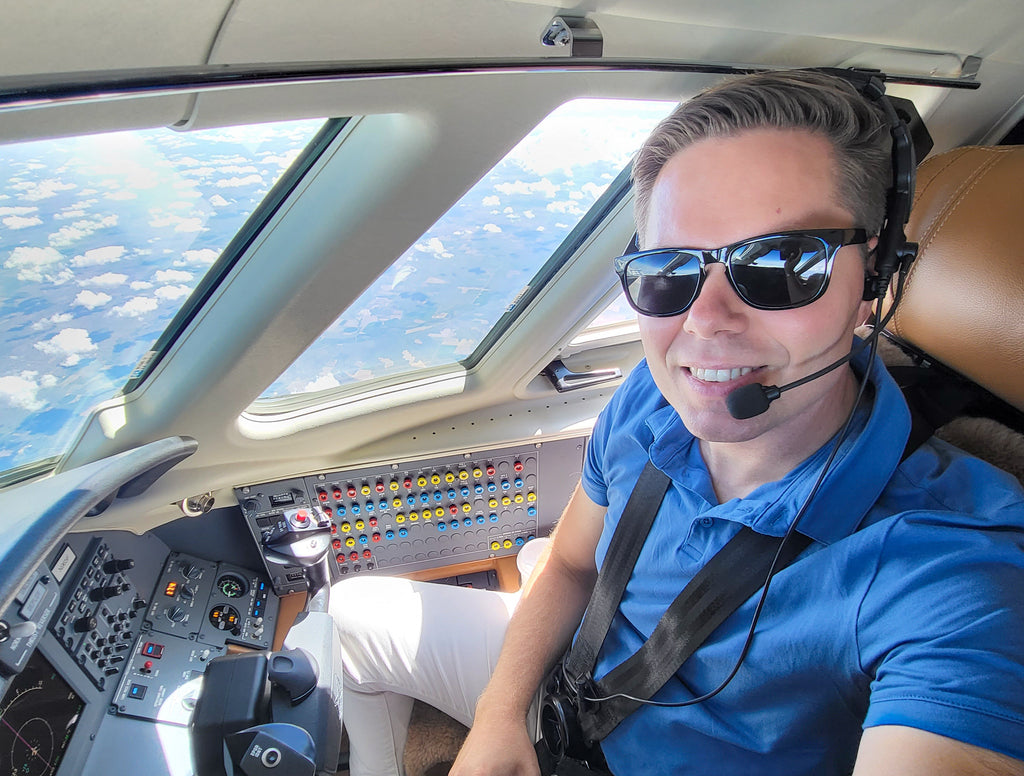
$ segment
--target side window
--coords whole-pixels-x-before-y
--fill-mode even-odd
[[[460,363],[472,355],[501,317],[538,283],[538,273],[630,162],[633,153],[658,121],[675,106],[668,102],[588,99],[569,102],[552,112],[499,163],[473,187],[335,321],[261,396],[262,400],[360,384],[375,379]],[[273,405],[256,402],[249,411],[273,413]]]
[[[323,126],[323,119],[182,133],[169,129],[132,131],[39,141],[0,146],[0,252],[0,473],[60,456],[91,408],[119,392],[211,269],[237,233],[281,181]]]

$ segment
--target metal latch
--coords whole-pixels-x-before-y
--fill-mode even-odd
[[[621,370],[617,368],[594,370],[586,372],[575,372],[569,369],[560,359],[556,359],[543,369],[542,374],[547,377],[558,392],[565,392],[588,387],[618,379],[622,376]]]
[[[596,23],[586,17],[568,16],[555,16],[541,35],[541,43],[546,46],[553,47],[569,47],[571,57],[581,57],[598,58],[602,56],[603,50],[603,36]]]

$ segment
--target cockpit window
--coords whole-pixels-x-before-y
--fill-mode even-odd
[[[91,407],[121,391],[144,355],[158,353],[154,345],[239,231],[291,168],[325,123],[318,120],[181,133],[168,129],[122,132],[0,146],[0,381],[0,473],[60,456]]]
[[[276,404],[264,400],[358,384],[366,381],[460,363],[468,365],[491,332],[544,281],[544,266],[589,215],[593,219],[610,186],[626,187],[623,172],[641,141],[674,106],[671,102],[581,99],[567,103],[549,115],[361,295],[262,395],[249,411],[274,412]]]
[[[570,346],[581,346],[594,344],[608,337],[625,335],[635,338],[639,338],[639,328],[637,324],[637,314],[629,305],[625,296],[620,290],[610,303],[581,331],[569,342]]]

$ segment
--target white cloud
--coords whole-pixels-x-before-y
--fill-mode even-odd
[[[37,412],[46,406],[46,402],[38,398],[38,391],[42,388],[53,387],[58,381],[53,375],[47,374],[39,378],[37,371],[24,371],[19,374],[0,377],[0,399],[5,400],[9,405],[33,412]]]
[[[64,220],[72,218],[80,218],[86,214],[86,210],[82,209],[76,209],[72,208],[61,212],[54,215],[54,219]]]
[[[136,296],[127,301],[125,304],[112,308],[113,312],[122,317],[137,317],[156,310],[158,306],[157,300],[151,297],[141,296]]]
[[[341,384],[337,379],[334,374],[330,372],[328,368],[324,368],[319,376],[315,379],[305,384],[300,392],[313,392],[337,387]]]
[[[58,269],[57,265],[63,260],[63,255],[53,247],[38,247],[21,246],[14,248],[4,265],[6,269],[18,271],[17,280],[40,282],[54,279],[54,270]]]
[[[586,182],[581,188],[582,192],[589,195],[595,201],[602,195],[607,188],[607,184],[603,185],[598,185],[591,182]]]
[[[15,184],[12,188],[22,191],[22,199],[29,201],[38,201],[56,196],[57,192],[70,190],[76,188],[76,184],[64,183],[55,179],[46,179],[36,182],[34,181]]]
[[[580,191],[571,191],[568,196],[572,200],[583,200],[584,194]]]
[[[80,280],[79,283],[82,286],[90,286],[113,287],[121,285],[128,281],[128,276],[121,273],[106,272],[100,275]]]
[[[418,369],[426,368],[427,364],[423,360],[416,356],[410,351],[407,349],[402,352],[402,359],[412,367]]]
[[[391,284],[392,289],[396,288],[398,285],[411,276],[417,271],[415,267],[409,264],[405,264],[397,270]]]
[[[138,195],[134,191],[124,190],[120,190],[111,192],[104,195],[105,199],[116,201],[123,201],[137,199]]]
[[[498,226],[489,222],[482,227],[483,231],[491,233],[499,233],[503,230]]]
[[[485,197],[482,201],[482,205],[486,207],[492,207],[499,206],[501,202],[500,198],[494,195]]]
[[[579,206],[576,202],[570,201],[557,201],[548,204],[545,208],[549,211],[571,215],[582,215],[584,211]]]
[[[169,301],[177,300],[186,296],[191,293],[191,289],[187,286],[183,285],[167,285],[159,288],[154,292],[155,296],[161,299]]]
[[[454,347],[456,355],[467,355],[472,352],[476,345],[476,341],[471,338],[459,338],[455,329],[447,327],[438,332],[428,334],[429,337],[440,340],[442,345]]]
[[[32,328],[37,331],[45,329],[52,325],[64,323],[70,321],[73,316],[69,313],[57,313],[52,316],[40,320],[33,324]]]
[[[219,188],[235,188],[245,186],[263,184],[262,176],[254,174],[243,177],[234,177],[218,180],[215,185]]]
[[[39,208],[35,206],[30,207],[20,206],[16,206],[12,207],[0,207],[0,217],[12,216],[26,216],[38,212]]]
[[[193,273],[181,270],[159,270],[155,273],[154,280],[157,282],[162,283],[185,282],[189,281],[193,279]]]
[[[276,164],[282,168],[286,167],[291,164],[298,154],[297,150],[289,154],[284,155],[280,154],[267,154],[260,159],[260,162],[264,164]]]
[[[452,258],[453,255],[446,249],[442,241],[436,237],[432,237],[426,241],[415,245],[416,250],[429,253],[442,258]]]
[[[517,180],[512,183],[504,183],[496,185],[494,188],[501,193],[507,195],[517,194],[524,195],[540,194],[547,198],[553,198],[558,192],[560,187],[556,185],[546,178],[533,182],[525,182],[521,180]]]
[[[34,347],[44,353],[64,358],[60,366],[69,367],[77,365],[81,360],[82,355],[97,350],[97,346],[92,342],[87,331],[79,328],[67,328],[62,330],[56,335],[48,340],[36,343]]]
[[[125,252],[125,246],[105,246],[85,251],[83,254],[74,257],[71,262],[71,266],[80,267],[96,266],[118,262],[122,258]]]
[[[50,244],[56,247],[68,247],[71,243],[89,236],[101,229],[109,228],[117,225],[119,218],[115,213],[111,215],[77,221],[68,226],[63,227],[55,233],[50,235],[49,240]]]
[[[211,266],[220,254],[212,249],[206,248],[196,250],[187,250],[183,252],[181,260],[177,260],[173,263],[175,267],[190,266]]]
[[[87,290],[83,290],[77,296],[74,301],[75,304],[79,305],[91,310],[104,306],[111,301],[112,297],[106,293]]]
[[[133,291],[146,290],[152,288],[153,284],[149,282],[145,281],[132,281],[129,286]]]
[[[154,216],[149,222],[149,225],[155,228],[173,227],[176,232],[190,233],[202,231],[203,226],[203,219],[199,217],[189,217],[187,218],[176,215]]]
[[[202,231],[203,227],[204,219],[196,217],[192,218],[182,219],[180,223],[175,228],[175,232],[192,233]]]
[[[173,215],[167,215],[163,216],[155,216],[148,221],[149,226],[156,228],[161,228],[175,225],[181,221],[181,217]]]
[[[222,207],[227,205],[230,203],[225,198],[218,194],[216,194],[209,198],[209,203],[216,207]]]
[[[25,228],[42,224],[42,219],[35,217],[26,217],[13,215],[3,218],[4,225],[13,230]]]
[[[258,170],[255,166],[249,165],[244,166],[238,165],[227,165],[219,168],[219,173],[231,175],[241,175],[258,174]]]

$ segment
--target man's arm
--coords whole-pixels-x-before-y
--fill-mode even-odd
[[[528,581],[508,628],[502,650],[492,678],[478,702],[473,726],[451,772],[452,776],[538,774],[538,765],[526,727],[526,717],[538,686],[556,660],[562,655],[582,617],[597,577],[594,554],[602,530],[605,508],[594,504],[578,485],[553,535],[553,539]]]
[[[903,726],[887,725],[868,728],[863,734],[853,776],[1024,776],[1024,761],[922,730]]]

